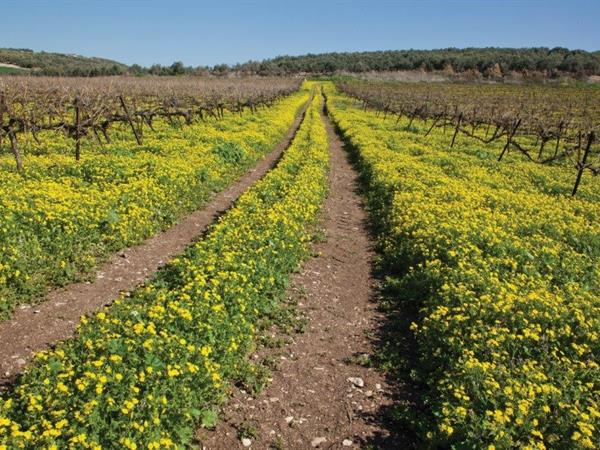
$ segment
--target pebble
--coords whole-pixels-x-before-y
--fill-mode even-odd
[[[287,416],[289,417],[285,417],[285,419],[286,423],[290,424],[294,419],[294,417],[292,416]]]
[[[358,377],[351,377],[347,378],[347,381],[360,388],[364,387],[364,382],[362,378]]]
[[[345,439],[344,441],[343,439],[342,445],[345,447],[349,447],[353,445],[353,441],[349,439]]]
[[[317,447],[321,445],[323,443],[327,441],[328,440],[324,437],[315,437],[311,442],[312,447]]]
[[[252,441],[248,438],[243,438],[241,441],[243,446],[246,447],[250,447],[252,445]]]

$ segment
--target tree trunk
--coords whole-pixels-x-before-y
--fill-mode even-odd
[[[80,105],[80,98],[76,97],[74,102],[75,114],[75,157],[76,161],[80,161],[80,153],[81,155],[80,146],[81,148],[80,141],[81,134],[80,125],[81,116]]]
[[[452,140],[451,144],[451,148],[453,148],[458,133],[460,129],[460,127],[462,120],[462,115],[461,113],[458,117],[458,118],[454,134]]]
[[[508,150],[512,141],[513,138],[521,122],[521,119],[518,119],[518,120],[508,136],[507,141],[507,142],[500,155],[497,161],[501,161],[505,154]]]
[[[584,152],[582,161],[578,163],[578,171],[574,187],[572,192],[572,196],[575,196],[577,192],[583,173],[585,169],[586,162],[590,152],[591,146],[595,138],[594,132],[589,132],[587,144]]]
[[[1,91],[0,94],[0,148],[1,148],[3,144],[4,124],[4,115],[7,108],[6,105],[5,95],[3,91]]]
[[[111,142],[110,136],[109,136],[107,128],[108,128],[109,124],[108,121],[101,126],[101,130],[103,134],[107,144],[110,144]]]
[[[538,160],[540,160],[542,159],[544,147],[546,143],[546,140],[543,136],[541,139],[541,142],[538,154]]]
[[[22,172],[23,170],[23,165],[21,156],[18,147],[17,138],[12,128],[9,128],[9,129],[8,133],[11,144],[12,151],[15,158],[17,170],[18,172]]]
[[[140,137],[134,123],[131,117],[128,109],[124,100],[122,96],[119,96],[119,99],[126,116],[129,124],[133,132],[136,139],[138,145],[142,145],[141,135]]]

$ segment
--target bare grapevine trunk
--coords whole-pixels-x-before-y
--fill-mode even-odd
[[[497,161],[501,161],[505,154],[508,150],[515,134],[521,123],[521,119],[518,119],[513,128],[508,136],[507,141]]]
[[[577,192],[583,173],[586,167],[586,163],[591,149],[591,146],[595,138],[594,132],[589,132],[587,144],[584,152],[582,161],[578,163],[578,171],[574,187],[572,192],[572,196],[575,196]]]
[[[80,160],[81,153],[80,148],[81,147],[80,142],[80,133],[81,135],[80,124],[81,117],[80,108],[80,98],[76,97],[74,102],[75,114],[75,157],[76,161]]]
[[[23,167],[22,158],[20,152],[18,148],[17,138],[11,126],[8,131],[8,135],[11,143],[11,147],[16,163],[16,167],[18,172],[23,172]]]
[[[457,136],[460,129],[461,124],[463,116],[460,114],[457,121],[455,131],[452,140],[451,144],[451,148],[453,148]]]
[[[141,135],[140,137],[134,123],[131,117],[128,109],[124,100],[123,96],[119,96],[119,99],[129,124],[133,132],[136,139],[138,145],[142,145]]]
[[[0,150],[3,144],[4,124],[4,114],[6,106],[5,97],[5,96],[4,92],[0,92]]]

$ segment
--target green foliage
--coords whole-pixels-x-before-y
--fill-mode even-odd
[[[218,415],[214,410],[204,410],[199,412],[199,415],[194,415],[196,419],[200,418],[200,422],[202,427],[207,428],[213,428],[217,425]],[[193,413],[198,410],[192,410],[192,414]]]
[[[236,164],[242,162],[244,158],[245,154],[244,150],[238,143],[229,141],[225,141],[220,143],[213,149],[214,153],[218,155],[224,162],[231,164]]]
[[[580,50],[570,50],[563,48],[491,48],[452,48],[433,50],[405,50],[358,52],[312,54],[297,56],[281,56],[258,63],[252,62],[240,65],[236,69],[267,75],[279,75],[301,73],[324,74],[342,71],[357,73],[372,71],[423,70],[429,71],[446,69],[450,67],[457,72],[476,70],[482,73],[492,69],[497,63],[503,74],[512,71],[546,71],[554,74],[559,71],[575,74],[600,74],[600,59],[598,52],[592,53]]]

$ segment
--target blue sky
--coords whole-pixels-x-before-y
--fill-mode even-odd
[[[205,1],[177,0],[0,0],[2,19],[0,30],[0,47],[20,47],[111,58],[130,64],[169,64],[178,60],[192,66],[241,62],[287,54],[417,48],[422,49],[474,46],[559,46],[589,50],[600,50],[600,0],[462,0],[458,1],[348,0],[236,0]]]

